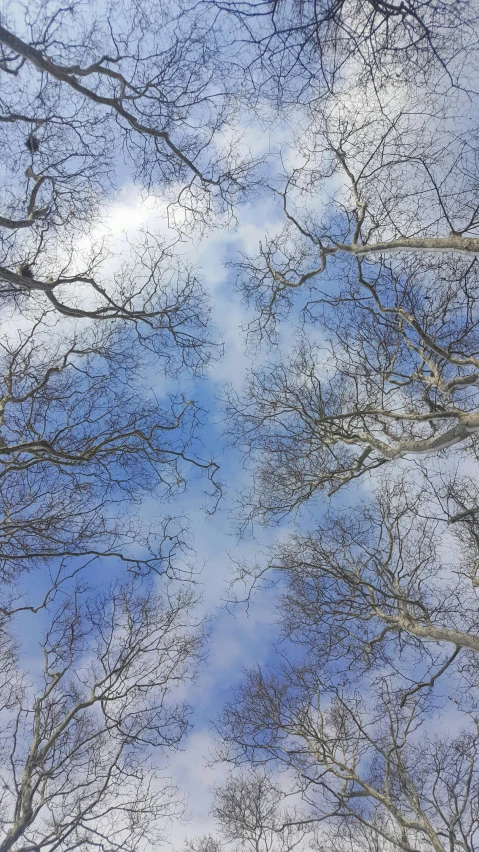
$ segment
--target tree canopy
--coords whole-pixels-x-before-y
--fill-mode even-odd
[[[156,848],[185,807],[167,765],[190,729],[189,684],[202,663],[207,633],[195,580],[198,572],[180,499],[193,479],[208,493],[206,511],[215,512],[225,482],[237,496],[236,518],[243,533],[286,524],[263,553],[236,564],[232,587],[235,600],[269,584],[276,588],[277,639],[265,664],[249,668],[217,717],[217,758],[228,770],[211,806],[217,833],[189,839],[189,852],[285,852],[299,848],[380,852],[474,852],[478,843],[479,495],[478,491],[479,5],[468,0],[266,0],[179,0],[165,4],[125,0],[69,5],[37,0],[8,6],[0,16],[0,160],[3,182],[0,210],[0,805],[0,852],[69,852],[73,849],[136,852]],[[245,343],[252,363],[242,389],[237,382],[223,393],[227,437],[247,470],[247,485],[239,491],[232,468],[223,476],[213,450],[213,393],[205,381],[223,349],[213,322],[215,290],[198,261],[198,245],[225,234],[225,280],[246,305]],[[239,255],[232,237],[257,204],[270,206],[271,221]],[[125,209],[120,230],[110,227],[111,212],[128,187],[156,214],[137,224]]]

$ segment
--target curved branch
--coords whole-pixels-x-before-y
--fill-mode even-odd
[[[132,129],[140,133],[163,141],[174,155],[205,184],[214,185],[219,185],[219,181],[204,176],[194,163],[177,147],[166,130],[160,130],[140,122],[132,113],[125,109],[121,98],[103,96],[81,84],[72,73],[72,69],[59,65],[36,49],[0,25],[0,42],[28,61],[39,71],[50,75],[60,82],[65,84],[95,103],[109,107],[128,123]],[[91,73],[107,73],[108,69],[100,69],[99,63],[95,63],[87,69],[82,69],[77,66],[73,69],[78,76],[85,76]],[[114,72],[109,72],[108,76],[122,79]],[[122,87],[126,84],[122,81]]]

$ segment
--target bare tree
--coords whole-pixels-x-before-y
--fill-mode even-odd
[[[260,370],[253,370],[244,396],[230,399],[234,436],[246,450],[261,456],[252,510],[266,516],[286,514],[323,488],[332,493],[357,477],[397,459],[436,453],[462,443],[469,452],[477,426],[477,351],[475,299],[478,254],[474,118],[466,119],[464,134],[451,127],[452,111],[467,109],[463,94],[409,97],[408,90],[377,91],[371,83],[311,109],[308,130],[300,137],[300,161],[278,191],[286,224],[281,233],[262,242],[259,255],[239,263],[240,285],[258,313],[249,330],[253,338],[277,345],[276,324],[289,315],[302,323],[298,346]]]
[[[310,830],[312,848],[341,850],[359,848],[382,850],[475,849],[478,829],[477,784],[477,681],[479,644],[477,640],[477,481],[445,472],[434,478],[430,464],[424,466],[424,486],[402,476],[384,486],[376,498],[333,509],[308,533],[298,531],[276,547],[263,564],[241,566],[241,581],[257,585],[275,579],[279,587],[280,636],[270,665],[249,670],[219,719],[219,757],[230,765],[234,775],[246,766],[279,774],[284,804],[290,796],[300,800],[303,807],[275,822],[273,829],[279,839],[285,826]]]
[[[2,317],[0,400],[0,561],[2,649],[1,666],[1,850],[92,848],[139,850],[160,842],[167,822],[182,813],[182,802],[154,752],[165,761],[187,732],[189,709],[180,696],[199,656],[203,633],[193,614],[196,598],[191,584],[177,590],[157,578],[192,577],[184,523],[164,511],[164,503],[184,489],[189,471],[205,474],[217,493],[216,465],[202,454],[197,435],[203,412],[177,385],[184,370],[199,373],[214,352],[208,333],[209,311],[205,292],[190,268],[177,255],[177,238],[166,240],[146,227],[139,236],[126,235],[121,247],[110,242],[102,223],[119,184],[135,181],[143,193],[182,206],[184,219],[208,219],[211,208],[230,213],[245,167],[217,136],[228,119],[228,92],[214,81],[219,62],[215,37],[207,25],[134,3],[87,10],[37,3],[5,13],[0,22],[0,119],[4,132],[0,152],[6,179],[1,201],[0,266]],[[40,659],[25,639],[45,627]],[[163,506],[148,512],[140,504],[146,498]],[[174,391],[168,394],[163,382],[175,378]],[[105,574],[120,578],[106,588]]]
[[[89,590],[83,581],[48,605],[44,639],[40,642],[44,670],[15,676],[14,651],[6,644],[2,651],[2,665],[10,665],[10,681],[2,681],[1,851],[36,849],[85,849],[95,847],[116,850],[139,850],[161,839],[167,822],[181,811],[181,802],[160,763],[179,745],[188,727],[188,706],[180,699],[177,688],[191,677],[201,646],[201,629],[193,625],[191,609],[196,599],[192,588],[156,590],[132,578],[103,590]]]
[[[25,277],[25,266],[13,272],[6,268],[2,272],[5,285],[2,292],[8,302],[12,301],[19,312],[28,315],[53,309],[66,318],[77,319],[127,322],[135,332],[139,343],[161,357],[165,368],[170,370],[173,365],[199,371],[218,350],[209,337],[209,307],[204,289],[192,269],[175,254],[175,244],[167,245],[156,235],[146,232],[135,240],[126,240],[126,247],[93,245],[81,252],[68,249],[68,236],[62,246],[62,256],[58,258],[59,244],[55,240],[51,252],[43,240],[37,267]],[[56,264],[58,273],[54,278],[48,274]]]
[[[278,104],[306,102],[338,89],[351,73],[362,81],[374,79],[378,86],[397,76],[412,82],[430,82],[445,87],[464,85],[468,77],[463,58],[476,47],[474,31],[477,19],[477,7],[474,2],[457,4],[446,0],[429,0],[397,2],[342,0],[303,0],[298,4],[282,0],[265,0],[253,6],[241,0],[211,0],[211,4],[233,19],[235,27],[239,26],[244,46],[238,60],[247,70],[252,91],[257,91],[259,98],[272,97]]]
[[[283,792],[301,797],[303,805],[302,821],[316,833],[318,847],[322,848],[324,824],[325,847],[329,848],[328,837],[354,838],[355,830],[376,838],[377,848],[446,850],[474,848],[478,831],[477,788],[477,720],[475,714],[451,715],[454,727],[449,736],[428,731],[430,713],[410,698],[403,708],[390,688],[388,675],[378,672],[348,685],[340,675],[335,682],[325,675],[320,662],[310,653],[306,661],[286,660],[272,672],[250,671],[241,691],[225,709],[221,725],[224,743],[223,756],[234,765],[250,762],[288,770],[283,779]]]
[[[229,777],[224,785],[217,788],[212,813],[219,827],[223,839],[235,849],[256,852],[269,852],[273,850],[288,852],[300,844],[304,835],[303,831],[291,822],[291,813],[286,814],[283,804],[283,796],[281,786],[273,782],[266,772],[260,770],[255,772],[239,774]]]
[[[171,521],[154,519],[152,529],[135,514],[135,504],[145,495],[163,500],[185,488],[187,472],[193,469],[208,476],[215,490],[216,464],[198,454],[195,435],[201,416],[200,408],[180,394],[158,397],[144,380],[148,362],[142,363],[125,327],[113,324],[70,329],[68,340],[63,323],[56,320],[54,312],[5,337],[2,346],[1,439],[0,453],[1,549],[2,580],[17,578],[21,573],[46,564],[56,577],[76,557],[109,555],[123,559],[135,570],[167,571],[171,563],[169,553],[180,545],[181,529]],[[165,525],[169,526],[170,548],[164,548]]]
[[[87,200],[85,183],[97,180],[103,192],[112,176],[111,166],[117,152],[111,147],[117,140],[141,184],[149,188],[170,181],[192,181],[190,199],[204,188],[216,188],[227,202],[229,191],[237,192],[239,172],[229,171],[211,140],[228,118],[228,93],[219,76],[219,31],[212,32],[208,20],[192,15],[187,20],[174,5],[163,11],[149,4],[140,12],[127,2],[115,7],[91,7],[87,15],[80,5],[52,8],[40,2],[24,13],[3,21],[0,33],[2,48],[2,70],[5,80],[3,121],[13,129],[22,128],[24,154],[40,165],[53,198],[61,204],[62,187],[80,183],[70,201]]]
[[[281,576],[281,619],[286,635],[303,646],[311,647],[327,669],[336,672],[384,665],[394,671],[402,704],[421,689],[429,690],[445,672],[474,670],[478,663],[473,661],[479,652],[476,617],[478,552],[477,523],[474,514],[463,512],[460,532],[456,515],[444,515],[429,489],[419,489],[410,479],[401,479],[383,488],[373,501],[351,508],[332,511],[308,534],[297,532],[277,548],[270,563]],[[452,495],[443,501],[452,509]]]
[[[231,774],[223,785],[216,788],[214,801],[211,811],[217,827],[217,835],[210,834],[196,837],[186,843],[184,848],[190,852],[219,852],[223,849],[246,850],[253,852],[269,852],[274,849],[280,852],[287,852],[299,846],[305,833],[301,825],[297,825],[292,822],[293,808],[287,813],[283,805],[284,796],[281,787],[274,783],[266,772],[260,769],[249,773]]]
[[[98,267],[102,248],[78,249],[79,237],[92,241],[92,229],[103,222],[106,208],[120,185],[131,180],[147,196],[165,199],[183,210],[174,222],[188,228],[192,220],[211,220],[212,210],[231,213],[235,199],[245,191],[251,163],[236,152],[232,131],[233,104],[222,67],[227,55],[221,50],[222,36],[203,15],[184,16],[174,5],[162,10],[153,4],[138,10],[134,3],[92,6],[86,12],[78,2],[66,8],[40,2],[4,17],[0,23],[0,73],[4,82],[0,99],[0,122],[5,130],[0,155],[7,178],[2,194],[0,217],[0,277],[2,298],[41,294],[64,315],[126,319],[161,332],[176,325],[172,313],[195,303],[195,284],[186,269],[179,293],[170,277],[171,253],[153,234],[144,234],[144,243],[130,247],[130,262],[115,275]],[[168,285],[172,291],[166,307],[164,296]]]
[[[206,835],[196,836],[190,840],[185,842],[185,849],[190,850],[193,852],[221,852],[223,847],[221,842],[218,838],[211,834],[204,834]]]
[[[264,237],[257,255],[242,258],[238,283],[258,314],[248,329],[255,343],[267,342],[274,350],[269,365],[252,368],[244,394],[229,396],[232,438],[253,457],[253,493],[246,496],[249,521],[280,519],[303,505],[302,526],[259,567],[241,566],[241,579],[258,583],[276,568],[282,633],[270,655],[271,665],[250,670],[219,719],[220,755],[237,772],[247,767],[282,777],[283,797],[299,797],[303,808],[289,822],[311,826],[313,848],[353,848],[356,830],[362,848],[416,850],[476,849],[478,837],[477,776],[477,496],[471,484],[463,492],[458,471],[476,467],[477,393],[476,282],[479,247],[477,209],[477,96],[466,67],[460,81],[435,50],[445,33],[436,17],[435,32],[426,34],[426,16],[465,10],[442,4],[304,4],[293,14],[288,4],[257,8],[225,3],[249,28],[261,62],[276,64],[278,100],[290,103],[295,93],[303,105],[282,181],[270,179],[284,218],[284,230]],[[324,489],[331,496],[346,484],[369,473],[367,486],[384,486],[376,500],[370,490],[342,492],[340,505],[318,519],[312,498]],[[280,321],[288,316],[299,327],[294,344],[281,353]],[[432,487],[434,458],[445,480],[456,465],[457,479],[439,495]],[[341,51],[338,34],[343,26],[374,21],[375,31],[351,29]],[[259,14],[273,11],[273,25],[263,42],[258,38]],[[425,471],[425,491],[419,491],[416,475]],[[471,70],[476,64],[476,48],[469,41]],[[233,814],[243,799],[238,791],[229,812]],[[313,517],[312,533],[303,525]]]
[[[5,723],[5,836],[0,852],[84,848],[135,850],[158,841],[158,819],[172,810],[170,794],[147,761],[150,747],[176,747],[187,727],[183,708],[169,703],[169,687],[184,680],[199,643],[182,619],[193,602],[186,591],[159,600],[142,575],[175,571],[173,557],[182,535],[169,540],[168,521],[152,532],[131,510],[146,492],[165,499],[184,487],[187,467],[208,474],[215,488],[216,467],[194,443],[201,410],[181,392],[159,402],[144,380],[150,356],[135,354],[138,341],[162,359],[172,374],[184,366],[199,370],[209,356],[205,297],[194,275],[176,261],[176,250],[148,232],[126,248],[130,257],[112,268],[107,248],[90,240],[119,176],[112,161],[122,151],[126,174],[153,196],[165,191],[187,219],[208,222],[211,208],[226,212],[251,181],[248,159],[226,150],[239,71],[257,112],[274,91],[280,111],[297,102],[301,119],[284,176],[269,180],[286,225],[280,234],[264,240],[258,256],[240,263],[241,285],[259,315],[249,332],[276,345],[276,323],[300,302],[301,338],[294,351],[253,372],[245,397],[229,400],[235,439],[260,462],[249,517],[281,518],[325,488],[330,494],[355,479],[410,457],[449,453],[452,445],[475,461],[478,422],[477,255],[479,251],[477,101],[465,55],[476,65],[476,4],[345,2],[254,7],[217,2],[183,10],[124,4],[95,8],[91,20],[79,6],[55,9],[42,3],[0,24],[0,71],[6,79],[0,119],[11,132],[0,155],[16,161],[3,200],[0,272],[3,299],[22,313],[25,326],[4,346],[1,439],[3,581],[10,584],[0,609],[5,620],[48,619],[42,679],[1,678],[15,657],[13,637],[0,670]],[[254,670],[223,716],[224,757],[237,767],[249,761],[255,774],[233,776],[219,792],[214,807],[224,842],[239,849],[291,849],[309,826],[320,846],[322,824],[351,844],[357,825],[365,848],[375,840],[385,849],[471,851],[477,846],[477,652],[476,596],[477,500],[454,491],[454,510],[434,519],[426,497],[404,484],[355,514],[333,513],[309,535],[298,534],[277,550],[273,562],[284,584],[281,605],[285,635],[273,673]],[[135,578],[85,602],[84,577],[107,559],[129,569]],[[46,569],[37,601],[10,587],[13,577],[38,565]],[[427,726],[438,711],[458,723],[451,736],[435,736]],[[28,326],[32,312],[49,309],[64,317],[59,336],[47,319]],[[464,558],[444,558],[439,546],[457,529]],[[246,30],[217,23],[216,10],[231,12]],[[286,770],[279,784],[262,767]],[[218,848],[209,837],[197,849]],[[79,235],[90,241],[85,258]]]

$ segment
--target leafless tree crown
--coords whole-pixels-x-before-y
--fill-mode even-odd
[[[240,199],[262,196],[274,213],[257,249],[233,259],[239,288],[251,310],[246,342],[260,355],[241,391],[227,395],[228,434],[250,465],[251,487],[239,498],[242,528],[287,519],[292,528],[256,562],[237,566],[248,593],[263,583],[277,583],[278,638],[265,666],[252,667],[218,718],[218,756],[230,769],[211,810],[219,832],[191,840],[187,852],[289,852],[296,848],[342,852],[476,852],[479,840],[478,768],[479,412],[478,6],[476,0],[278,0],[256,3],[228,0],[58,5],[41,1],[6,9],[0,19],[0,160],[4,174],[0,205],[0,852],[66,852],[96,848],[108,852],[147,852],[163,841],[166,826],[184,806],[168,773],[168,757],[185,740],[191,712],[184,692],[201,659],[204,639],[186,522],[164,506],[184,490],[191,476],[203,477],[214,504],[221,491],[217,466],[201,437],[206,414],[187,386],[220,351],[211,332],[208,292],[183,249],[193,229],[234,222]],[[153,211],[142,226],[118,232],[108,221],[126,186]],[[261,158],[253,158],[246,139],[252,125],[263,134]]]

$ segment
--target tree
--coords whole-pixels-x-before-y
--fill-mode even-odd
[[[222,729],[226,744],[224,755],[234,764],[245,761],[282,767],[288,771],[283,784],[287,792],[301,797],[303,804],[303,822],[316,831],[318,848],[323,846],[322,824],[325,824],[325,847],[329,848],[328,837],[340,837],[344,842],[354,838],[356,831],[376,838],[380,848],[435,850],[441,852],[447,848],[472,848],[477,831],[477,720],[474,713],[463,721],[463,730],[457,723],[450,735],[427,733],[428,713],[411,700],[406,708],[401,708],[388,688],[388,675],[358,681],[348,687],[344,681],[335,685],[324,677],[322,666],[311,656],[302,663],[290,662],[269,674],[251,670],[239,697],[225,709]]]
[[[233,201],[243,192],[250,162],[240,160],[231,141],[230,150],[222,136],[223,129],[231,126],[231,94],[223,84],[221,36],[197,16],[184,17],[173,5],[167,11],[146,3],[140,12],[133,3],[91,6],[85,11],[79,2],[65,8],[37,2],[22,14],[6,15],[0,25],[0,69],[4,82],[0,104],[0,119],[6,132],[0,153],[8,177],[2,200],[0,270],[3,299],[38,294],[68,316],[119,317],[161,332],[169,325],[176,302],[164,308],[165,282],[169,283],[170,252],[159,244],[157,236],[145,233],[144,242],[132,247],[130,263],[112,277],[111,267],[105,274],[99,264],[104,258],[101,247],[90,243],[95,229],[100,225],[118,184],[130,179],[148,196],[163,199],[177,225],[209,219],[212,209],[231,213]],[[180,292],[194,302],[188,275]],[[182,211],[179,219],[172,211],[179,205]]]
[[[217,789],[212,811],[224,841],[237,850],[252,850],[252,852],[268,852],[272,849],[287,852],[300,844],[304,834],[296,825],[285,825],[284,830],[278,833],[278,826],[287,819],[281,806],[283,797],[281,787],[275,784],[263,770],[252,773],[235,775],[228,778],[223,786]]]
[[[321,849],[347,849],[363,842],[366,849],[473,849],[478,828],[477,787],[477,681],[479,646],[477,631],[477,480],[444,477],[433,499],[429,470],[424,488],[403,477],[383,488],[374,501],[333,510],[310,533],[297,532],[276,547],[267,565],[243,566],[242,581],[269,582],[274,569],[279,587],[280,640],[268,666],[251,668],[219,718],[219,758],[230,765],[233,777],[246,766],[281,774],[280,791],[285,805],[291,796],[303,806],[267,824],[280,841],[284,829],[300,826],[310,834],[309,845]]]
[[[165,370],[180,366],[200,372],[217,350],[210,339],[208,330],[209,310],[204,289],[194,272],[175,253],[174,245],[166,245],[159,236],[145,233],[121,249],[114,245],[109,253],[105,243],[101,248],[94,245],[85,251],[79,271],[78,251],[68,250],[67,242],[62,245],[63,257],[59,258],[47,250],[42,239],[42,271],[34,271],[40,280],[4,268],[3,280],[7,283],[2,292],[7,304],[12,301],[21,314],[27,316],[52,309],[69,319],[99,320],[106,322],[113,320],[128,324],[135,333],[139,344],[161,357]],[[58,261],[63,266],[56,279],[45,280],[47,274]],[[58,255],[59,245],[54,242],[54,250]]]
[[[92,848],[139,850],[161,841],[166,823],[182,812],[182,802],[156,755],[166,760],[187,733],[189,708],[178,695],[195,670],[204,636],[195,614],[197,599],[192,584],[176,587],[171,578],[191,579],[192,569],[184,521],[164,512],[164,503],[183,491],[189,471],[205,474],[218,494],[217,465],[202,454],[197,434],[204,412],[180,387],[181,376],[200,373],[217,349],[209,337],[209,304],[198,278],[178,254],[178,235],[161,237],[162,226],[126,234],[121,246],[108,234],[107,209],[120,186],[132,181],[173,221],[180,207],[182,223],[210,221],[212,210],[229,215],[248,167],[218,137],[229,116],[229,93],[220,85],[218,43],[208,25],[151,7],[117,3],[85,10],[80,3],[65,8],[41,2],[3,14],[0,23],[0,121],[4,130],[0,154],[6,176],[0,211],[0,288],[2,335],[0,350],[0,523],[1,715],[0,850]],[[145,498],[163,507],[149,514],[141,504]],[[34,642],[43,629],[39,661]],[[163,389],[173,379],[173,393]]]
[[[269,551],[266,561],[240,564],[238,579],[251,588],[275,580],[279,586],[281,625],[287,639],[310,651],[326,670],[338,675],[377,668],[390,670],[395,679],[399,702],[404,706],[409,696],[431,688],[445,672],[466,678],[468,690],[475,694],[475,657],[479,652],[477,624],[477,572],[478,564],[477,493],[475,479],[460,482],[448,476],[438,492],[429,470],[420,487],[412,477],[398,477],[384,485],[364,503],[332,509],[317,519],[311,530],[297,530]]]
[[[253,344],[270,346],[270,362],[252,368],[243,394],[229,394],[230,437],[250,455],[253,485],[245,500],[247,522],[288,519],[295,530],[257,565],[240,565],[240,579],[252,585],[277,582],[280,636],[269,656],[271,664],[249,670],[219,719],[220,755],[235,775],[246,767],[281,777],[284,803],[293,796],[303,804],[299,812],[276,824],[276,832],[302,821],[311,831],[310,846],[320,849],[472,850],[477,844],[477,672],[479,647],[477,631],[477,295],[477,86],[467,68],[461,78],[438,73],[441,51],[429,53],[442,25],[418,47],[431,63],[412,85],[419,56],[408,41],[406,17],[446,11],[445,4],[362,4],[357,16],[375,18],[376,41],[365,28],[366,47],[360,51],[357,34],[335,54],[337,32],[354,4],[304,4],[295,17],[289,5],[272,8],[284,36],[282,51],[279,27],[265,39],[260,61],[277,61],[279,98],[305,93],[293,136],[295,156],[284,156],[284,177],[271,180],[285,227],[263,239],[258,253],[238,263],[239,285],[257,313],[248,330]],[[332,38],[314,45],[314,23]],[[283,346],[282,320],[293,322]],[[469,43],[469,61],[475,66],[477,49]],[[233,9],[246,18],[248,9],[237,4]]]
[[[155,521],[153,529],[134,515],[134,505],[145,493],[163,501],[185,487],[188,468],[206,473],[215,488],[216,465],[196,454],[195,435],[201,414],[198,407],[180,394],[157,398],[145,384],[145,367],[123,325],[107,324],[85,328],[72,328],[67,339],[64,324],[49,313],[6,337],[2,344],[2,368],[0,472],[1,529],[1,574],[3,582],[18,579],[22,573],[45,565],[55,574],[77,558],[109,556],[123,559],[132,570],[163,572],[171,567],[169,549],[179,547],[179,531],[171,520]],[[171,545],[165,550],[165,526],[169,526]]]
[[[37,157],[44,169],[55,201],[61,203],[61,193],[54,190],[72,182],[72,201],[89,199],[85,181],[100,180],[102,192],[111,184],[111,166],[116,152],[110,147],[116,137],[142,185],[151,188],[160,183],[180,180],[193,181],[190,198],[203,187],[217,188],[225,201],[236,191],[239,172],[221,170],[221,161],[209,141],[228,119],[228,91],[220,85],[217,73],[219,31],[213,32],[204,18],[179,16],[177,6],[164,11],[148,4],[139,13],[134,5],[91,7],[87,14],[78,3],[70,7],[53,9],[40,2],[22,16],[12,17],[12,27],[6,17],[1,25],[2,66],[5,82],[3,121],[12,129],[23,128],[27,156]]]
[[[187,852],[219,852],[223,849],[246,850],[253,852],[269,852],[274,849],[280,852],[287,852],[299,846],[304,836],[303,827],[288,823],[292,816],[282,808],[283,792],[280,786],[274,784],[268,774],[260,769],[255,772],[246,773],[229,776],[224,785],[217,788],[211,812],[217,826],[218,836],[211,834],[193,838],[184,845]],[[282,820],[287,822],[281,827]]]
[[[252,513],[280,517],[325,488],[330,494],[360,476],[398,459],[435,453],[461,443],[474,454],[474,435],[477,428],[477,341],[476,337],[477,207],[471,188],[476,186],[474,119],[465,119],[464,133],[451,129],[451,111],[466,109],[463,93],[413,96],[406,88],[376,92],[375,85],[365,83],[345,95],[332,96],[326,104],[312,107],[300,144],[301,163],[292,170],[278,193],[285,218],[284,230],[261,243],[260,254],[239,263],[239,280],[247,299],[255,305],[258,314],[249,329],[253,339],[276,343],[277,324],[288,315],[299,319],[302,331],[297,346],[265,367],[253,370],[244,396],[230,398],[233,437],[251,454],[261,453]],[[301,315],[293,313],[299,300]]]
[[[187,467],[207,473],[216,489],[216,466],[201,454],[194,435],[202,412],[181,390],[160,402],[145,375],[154,367],[177,377],[185,367],[198,372],[210,356],[205,298],[195,276],[177,257],[177,247],[147,229],[114,258],[100,227],[106,204],[126,173],[149,197],[169,193],[164,206],[181,231],[210,221],[211,210],[231,215],[234,203],[253,182],[249,161],[226,143],[245,97],[258,115],[292,112],[294,157],[281,158],[283,173],[264,172],[285,225],[239,265],[240,285],[258,312],[249,335],[276,347],[278,321],[291,315],[301,326],[295,348],[252,372],[246,395],[229,399],[234,437],[260,463],[248,509],[250,520],[281,519],[325,490],[331,496],[357,478],[377,486],[376,474],[427,456],[425,493],[412,478],[384,491],[361,510],[333,511],[279,547],[273,560],[282,584],[283,643],[272,671],[253,670],[223,717],[224,756],[236,768],[249,761],[254,774],[234,775],[218,793],[215,810],[225,842],[237,848],[292,848],[309,825],[315,846],[322,844],[320,826],[329,825],[327,843],[353,844],[356,825],[364,847],[412,850],[473,849],[477,832],[477,768],[476,489],[459,483],[431,495],[430,455],[451,459],[452,445],[467,463],[476,462],[478,421],[477,256],[479,251],[477,185],[476,5],[439,0],[400,4],[374,0],[245,6],[235,1],[163,8],[125,3],[65,9],[40,3],[0,25],[0,71],[5,78],[0,119],[11,132],[0,155],[15,162],[4,195],[0,268],[3,304],[20,325],[4,345],[0,455],[4,634],[29,616],[48,621],[42,680],[2,679],[13,658],[13,635],[0,670],[4,693],[6,832],[0,852],[98,846],[129,850],[158,841],[153,825],[163,812],[165,787],[145,761],[150,747],[175,747],[186,729],[185,713],[169,702],[169,687],[187,675],[187,660],[197,652],[197,633],[183,642],[188,591],[158,600],[152,574],[173,574],[182,532],[170,533],[168,519],[150,529],[132,508],[148,492],[165,499],[184,488]],[[103,596],[86,591],[86,577],[105,562],[131,573]],[[454,711],[460,720],[450,737],[430,733],[430,720]],[[41,587],[26,600],[20,573],[42,567]],[[463,560],[442,558],[452,530],[465,550]],[[263,768],[284,769],[281,783]],[[119,172],[113,162],[120,150],[125,161]],[[218,848],[208,837],[197,848]]]
[[[181,802],[157,760],[151,761],[153,749],[165,758],[179,745],[188,729],[188,706],[174,694],[191,676],[201,648],[202,630],[191,621],[195,597],[192,586],[161,590],[130,576],[102,591],[88,588],[83,580],[49,602],[43,642],[43,671],[26,675],[17,672],[13,642],[2,644],[1,672],[8,667],[9,677],[1,676],[2,731],[0,749],[2,852],[32,849],[105,848],[113,850],[137,850],[162,839],[165,823],[181,811]]]
[[[272,97],[278,106],[307,102],[337,90],[348,77],[359,77],[361,82],[375,80],[378,86],[395,77],[423,84],[433,79],[435,84],[445,88],[475,83],[466,82],[468,69],[464,65],[464,57],[475,48],[475,28],[477,20],[477,8],[474,2],[455,3],[450,0],[429,0],[397,2],[342,0],[304,0],[299,4],[281,0],[265,0],[253,6],[241,0],[210,0],[211,4],[234,21],[235,29],[239,28],[242,50],[237,60],[247,71],[251,90],[257,93],[258,99]]]
[[[175,698],[175,690],[191,676],[203,636],[193,612],[197,599],[191,583],[177,590],[169,582],[171,578],[192,579],[184,522],[154,513],[150,523],[135,506],[146,496],[163,502],[185,487],[185,474],[193,466],[213,479],[218,466],[198,455],[195,434],[202,412],[181,394],[158,397],[145,380],[152,358],[138,347],[128,324],[71,322],[68,328],[53,309],[6,331],[1,345],[0,540],[1,697],[2,735],[0,746],[2,850],[89,848],[94,843],[129,852],[161,839],[166,822],[181,813],[181,801],[151,752],[152,747],[167,757],[188,730],[187,707]],[[24,637],[45,632],[40,644],[42,660]],[[152,582],[152,576],[165,580],[161,587]]]
[[[149,371],[179,379],[184,370],[199,373],[217,350],[209,338],[209,308],[204,290],[192,270],[176,255],[177,238],[167,240],[153,230],[126,237],[121,248],[101,232],[101,221],[118,185],[118,153],[123,152],[126,177],[142,182],[144,193],[160,195],[170,184],[195,212],[205,212],[204,199],[213,192],[228,205],[236,178],[209,142],[227,118],[227,93],[214,87],[215,35],[195,23],[144,7],[141,14],[131,5],[83,10],[79,4],[64,8],[37,3],[10,19],[5,14],[0,27],[2,89],[0,119],[6,131],[0,153],[8,177],[2,201],[0,276],[3,326],[13,326],[3,341],[0,426],[2,580],[12,582],[25,570],[47,566],[53,577],[69,576],[75,559],[121,558],[134,570],[168,570],[171,563],[164,541],[165,526],[170,529],[173,551],[179,544],[179,532],[168,518],[155,522],[158,535],[134,514],[133,504],[152,490],[163,499],[183,489],[189,464],[214,476],[215,464],[190,452],[201,412],[180,390],[159,401],[145,379]],[[173,142],[174,127],[183,138]],[[3,601],[8,611],[10,590]]]

